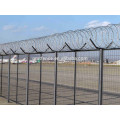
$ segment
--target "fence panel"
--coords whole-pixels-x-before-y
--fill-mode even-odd
[[[8,62],[8,56],[4,56],[3,59],[3,69],[2,82],[2,96],[6,98],[8,98],[8,69],[9,71],[8,67],[9,69]]]
[[[11,58],[10,71],[10,100],[16,101],[16,91],[17,77],[17,66],[16,61],[12,60],[13,58],[13,56],[16,60],[17,58],[17,56],[14,56],[12,54]]]
[[[30,57],[30,73],[29,88],[29,95],[28,100],[30,105],[38,105],[39,103],[39,97],[40,83],[40,59],[38,59],[36,58],[41,56],[39,54],[37,55],[33,54],[35,55],[31,54]]]
[[[99,52],[97,51],[85,51],[87,52],[83,51],[85,52],[77,52],[77,73],[76,90],[76,102],[77,106],[78,104],[82,105],[86,104],[91,105],[96,104],[94,105],[98,104],[98,88],[99,72]]]
[[[66,105],[68,104],[73,105],[74,103],[74,60],[71,59],[76,55],[74,55],[74,51],[73,53],[58,53],[58,71],[57,76],[58,74],[57,85],[57,104],[60,105]]]
[[[74,79],[75,61],[71,58],[75,56],[75,52],[67,53],[58,53],[57,76],[57,105],[70,105],[74,104],[74,93],[77,93],[75,95],[75,104],[79,105],[88,104],[98,104],[98,91],[99,69],[99,51],[83,51],[85,52],[79,51],[81,52],[77,52],[76,78],[76,88],[75,92],[74,92]],[[40,54],[33,55],[32,53],[30,56],[30,65],[29,78],[30,76],[29,85],[29,93],[28,98],[29,104],[34,105],[35,105],[39,104],[40,86],[41,86],[41,104],[44,105],[50,105],[54,104],[54,94],[55,72],[55,59],[54,61],[55,54],[53,53],[51,54],[45,54],[43,55],[42,68],[41,75],[42,73],[41,85],[40,83],[40,60],[36,63],[32,60],[35,56],[40,58]],[[103,79],[103,104],[120,104],[120,90],[119,88],[120,84],[119,80],[120,74],[119,76],[120,68],[120,50],[104,50],[104,56]],[[20,61],[19,59],[18,80],[18,91],[17,102],[21,104],[26,104],[26,91],[27,69],[27,56],[25,55],[19,55]],[[12,59],[11,61],[10,78],[10,100],[16,101],[17,72],[17,63],[12,63]],[[0,86],[2,85],[2,96],[7,98],[8,96],[8,67],[9,69],[8,60],[8,56],[4,56],[3,59],[3,66],[2,83]],[[65,59],[63,58],[68,57],[69,59]],[[1,68],[0,70],[0,76],[1,74]],[[0,69],[1,67],[2,63],[1,65],[0,63]],[[1,77],[0,79],[0,83],[1,83]],[[13,56],[10,57],[13,58]],[[0,91],[1,93],[1,88]]]
[[[120,104],[120,50],[113,50],[107,51],[109,50],[105,51],[104,52],[104,62],[103,77],[103,104],[110,104],[108,105],[112,104],[110,105]]]
[[[1,71],[2,63],[2,56],[0,56],[0,96],[2,96],[2,80],[1,78],[2,72],[1,73],[2,69]]]
[[[21,55],[19,56],[20,60],[19,62],[18,77],[18,99],[17,97],[18,101],[17,102],[21,104],[26,104],[26,86],[27,72],[27,56],[25,55]]]
[[[43,57],[46,58],[50,59],[52,60],[46,60],[44,59],[42,62],[42,73],[41,88],[41,104],[44,105],[42,104],[47,105],[53,105],[54,103],[54,88],[55,74],[54,76],[55,70],[55,61],[51,59],[52,58],[56,57],[55,56],[55,54],[44,54]]]

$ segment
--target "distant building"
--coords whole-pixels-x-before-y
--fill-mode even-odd
[[[114,64],[119,65],[120,65],[120,60],[116,61],[115,60]]]

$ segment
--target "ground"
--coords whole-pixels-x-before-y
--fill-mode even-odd
[[[16,103],[10,101],[9,104],[7,100],[8,99],[6,99],[2,97],[0,97],[0,105],[16,105]]]

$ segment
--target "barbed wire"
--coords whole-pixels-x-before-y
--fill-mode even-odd
[[[26,40],[14,42],[2,44],[0,44],[0,54],[3,55],[11,54],[34,53],[39,52],[37,53],[51,52],[62,51],[66,51],[85,50],[93,50],[101,48],[105,49],[120,48],[120,24],[111,24],[107,26],[102,26],[94,28],[83,29],[79,30],[63,32],[64,33],[59,33],[48,36]]]

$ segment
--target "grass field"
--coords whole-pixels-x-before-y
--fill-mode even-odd
[[[76,100],[76,104],[80,105],[89,104],[98,104],[98,89],[99,71],[99,67],[96,63],[96,65],[81,64],[77,63],[77,71]],[[66,63],[58,63],[58,70],[57,91],[57,104],[60,105],[68,104],[72,105],[73,104],[74,94],[74,64]],[[120,104],[120,75],[120,67],[118,66],[114,66],[104,65],[104,72],[103,79],[104,77],[103,84],[103,104]],[[54,63],[43,63],[42,68],[42,74],[41,95],[41,104],[46,105],[50,105],[54,104]],[[30,72],[29,93],[29,104],[35,104],[35,105],[39,103],[39,89],[40,83],[39,85],[40,74],[39,76],[40,70],[40,65],[38,64],[31,64],[30,67]],[[19,73],[18,94],[18,102],[22,104],[25,104],[26,95],[26,81],[25,81],[27,77],[27,64],[20,64],[19,67]],[[16,96],[16,64],[11,64],[11,76],[10,99],[15,101],[16,99],[15,94]],[[3,73],[3,88],[2,93],[3,91],[3,96],[7,96],[7,87],[8,77],[7,79],[8,73],[8,64],[4,64],[3,67],[4,68]]]

